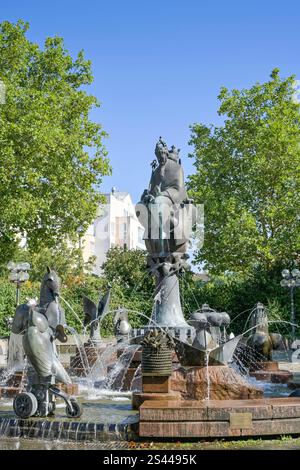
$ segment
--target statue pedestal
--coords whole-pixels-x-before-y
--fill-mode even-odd
[[[226,400],[245,399],[260,398],[264,395],[262,390],[250,384],[239,374],[229,366],[219,366],[197,367],[188,368],[180,367],[173,372],[171,379],[171,389],[181,394],[182,399],[189,400]]]
[[[175,328],[191,328],[185,320],[183,314],[181,306],[178,277],[175,273],[171,275],[167,276],[160,275],[157,279],[155,297],[155,301],[153,319],[153,323],[162,327]]]
[[[149,400],[164,401],[177,401],[181,399],[180,393],[171,390],[171,376],[142,376],[142,392],[137,392],[133,393],[132,400],[132,405],[134,409],[138,409],[144,402]]]
[[[142,391],[145,393],[170,393],[171,391],[171,383],[170,376],[143,376],[142,379]]]
[[[166,377],[143,377],[142,388],[142,392],[133,394],[132,402],[134,408],[139,408],[144,401],[151,400],[171,402],[175,400],[179,401],[184,404],[190,400],[197,400],[201,401],[214,400],[233,400],[261,398],[263,395],[263,391],[257,387],[251,385],[229,366],[211,366],[207,367],[189,367],[191,368],[180,367],[173,371],[172,376],[167,379]]]

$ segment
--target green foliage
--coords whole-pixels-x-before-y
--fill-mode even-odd
[[[147,273],[146,268],[147,254],[145,251],[137,249],[128,250],[117,247],[112,247],[107,254],[107,261],[102,265],[103,274],[109,282],[116,283],[121,286],[128,295],[132,296],[132,292],[138,293],[141,292],[146,294],[153,293],[154,287],[154,277]]]
[[[14,316],[15,312],[16,290],[15,286],[6,279],[4,278],[0,278],[0,336],[9,335],[9,329],[7,323],[8,318]],[[21,290],[21,303],[25,302],[27,298],[34,298],[39,297],[40,283],[26,282],[23,286]]]
[[[90,111],[99,104],[96,98],[85,91],[93,80],[90,61],[86,60],[82,51],[73,59],[66,49],[62,37],[46,38],[43,50],[27,39],[28,24],[21,21],[15,24],[5,21],[0,24],[0,79],[6,87],[6,103],[0,105],[0,196],[1,203],[0,224],[0,261],[5,262],[13,256],[20,235],[26,235],[29,250],[37,252],[43,247],[51,248],[59,245],[61,239],[76,237],[76,230],[81,226],[85,229],[94,216],[101,197],[98,189],[104,175],[109,174],[110,168],[102,142],[106,134],[98,123],[92,122],[89,117]]]
[[[82,323],[84,319],[82,297],[86,295],[97,304],[100,296],[105,294],[108,284],[104,278],[100,278],[89,275],[68,275],[62,285],[61,296],[70,304],[71,308],[65,304],[61,298],[60,302],[61,306],[65,309],[67,324],[75,328],[78,332],[82,332]],[[125,296],[120,287],[117,284],[112,290],[110,309],[110,313],[103,322],[101,332],[103,336],[109,336],[113,334],[113,318],[118,307],[123,306],[130,310],[129,317],[132,326],[136,327],[147,322],[135,312],[143,312],[145,306],[151,309],[151,302],[147,301],[138,296],[131,299]],[[9,334],[9,329],[7,325],[7,319],[14,316],[15,310],[16,287],[4,278],[0,278],[0,336],[5,336]],[[30,298],[39,298],[40,288],[40,282],[34,282],[28,281],[22,286],[20,302],[23,303]]]
[[[43,247],[37,252],[33,252],[27,249],[17,247],[14,254],[13,259],[16,262],[29,262],[31,266],[30,275],[30,279],[33,281],[40,281],[44,274],[47,266],[49,266],[57,272],[63,280],[70,274],[82,274],[83,268],[88,272],[91,268],[90,262],[86,263],[83,263],[81,250],[62,239],[56,246],[51,248]],[[0,274],[6,277],[8,272],[5,264],[0,267]]]
[[[121,306],[129,309],[129,319],[132,326],[137,327],[147,322],[147,319],[138,315],[138,311],[148,316],[150,315],[152,306],[152,299],[146,298],[140,293],[130,296],[126,288],[125,291],[118,283],[114,283],[111,292],[110,312],[101,325],[101,334],[104,336],[109,336],[113,334],[113,319],[117,309]],[[75,311],[77,315],[83,320],[82,298],[84,294],[97,304],[100,296],[104,296],[110,282],[104,277],[97,277],[89,275],[83,275],[77,276],[69,275],[66,280],[62,291],[62,295],[68,302]],[[62,302],[61,303],[66,312],[67,323],[80,331],[82,328],[74,313]]]
[[[119,247],[112,247],[107,254],[107,261],[102,265],[103,272],[103,276],[113,287],[113,301],[115,301],[115,307],[122,306],[131,310],[129,317],[132,326],[137,327],[143,324],[148,323],[148,319],[151,315],[153,304],[153,296],[155,285],[154,277],[147,273],[146,266],[147,252],[138,249],[126,250]],[[147,317],[139,316],[138,313],[141,313]]]
[[[191,273],[186,273],[180,278],[181,298],[185,317],[189,319],[190,313],[198,309],[203,303],[207,303],[212,307],[220,311],[226,311],[230,314],[232,321],[231,329],[237,334],[243,332],[250,311],[259,300],[268,307],[270,320],[290,320],[290,314],[289,291],[279,287],[280,272],[270,273],[256,271],[255,275],[247,277],[239,275],[232,275],[212,276],[209,282],[200,281]],[[82,324],[77,318],[84,319],[82,303],[82,296],[86,295],[97,304],[100,295],[104,295],[111,280],[104,276],[98,277],[87,274],[72,274],[68,273],[63,279],[61,295],[71,305],[71,309],[61,300],[61,305],[65,310],[68,325],[74,327],[78,332],[82,332]],[[120,283],[114,282],[111,294],[110,313],[103,322],[101,332],[103,336],[109,336],[113,334],[113,318],[118,307],[123,306],[129,310],[129,318],[132,326],[137,327],[147,323],[147,319],[137,313],[142,313],[149,318],[151,314],[153,303],[153,288],[151,291],[142,284],[131,289]],[[4,278],[0,278],[0,336],[9,333],[6,322],[7,318],[14,315],[15,309],[15,286]],[[39,297],[40,282],[28,281],[21,288],[21,302],[25,302],[27,298]],[[270,331],[279,331],[283,334],[289,336],[290,328],[287,324],[273,323]],[[296,292],[296,309],[299,324],[300,302],[300,292]],[[136,252],[131,256],[137,256]]]
[[[274,70],[269,81],[262,84],[257,83],[249,89],[229,91],[223,87],[218,97],[220,102],[219,114],[224,117],[224,125],[217,127],[195,124],[192,128],[191,143],[194,147],[196,173],[189,178],[190,195],[199,203],[204,203],[205,217],[205,235],[204,246],[197,254],[197,262],[203,262],[210,272],[219,274],[228,271],[244,273],[251,273],[255,267],[260,266],[267,271],[280,263],[284,265],[300,258],[300,233],[299,229],[300,211],[300,123],[299,103],[295,101],[294,77],[280,78],[278,70]]]
[[[103,296],[110,284],[112,285],[110,308],[110,314],[103,320],[101,332],[103,336],[113,335],[113,318],[118,307],[126,307],[129,311],[129,319],[132,326],[137,327],[148,322],[152,309],[153,303],[154,281],[146,272],[145,268],[146,262],[146,253],[140,250],[123,250],[119,248],[113,248],[109,251],[106,262],[103,267],[103,275],[99,277],[86,273],[71,263],[75,260],[71,257],[72,248],[67,259],[68,246],[64,246],[64,252],[57,251],[57,257],[52,257],[53,251],[45,250],[37,254],[26,257],[26,251],[22,250],[19,255],[20,259],[32,262],[33,269],[30,273],[30,281],[23,285],[21,291],[21,303],[25,302],[26,298],[39,297],[40,281],[44,274],[47,264],[57,271],[62,279],[62,285],[61,296],[70,304],[71,308],[61,299],[61,305],[65,310],[68,325],[75,328],[78,332],[82,332],[83,312],[82,299],[84,295],[88,297],[97,304],[100,296]],[[9,316],[13,316],[15,311],[15,286],[9,283],[6,276],[0,279],[0,335],[8,334],[6,320]]]
[[[212,275],[207,283],[195,278],[183,279],[182,284],[181,295],[186,316],[188,312],[192,312],[196,310],[204,303],[208,303],[214,309],[228,312],[231,318],[231,329],[237,334],[243,332],[245,329],[247,319],[251,311],[257,302],[262,302],[268,309],[268,319],[277,323],[270,323],[270,331],[279,332],[287,336],[291,333],[291,326],[279,322],[282,321],[290,322],[290,303],[289,290],[283,289],[280,285],[280,270],[275,268],[271,271],[266,271],[257,268],[251,275],[232,274],[218,275]],[[299,324],[300,316],[300,292],[296,292],[295,298],[296,304],[297,323]]]

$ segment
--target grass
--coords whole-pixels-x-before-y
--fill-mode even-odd
[[[254,450],[271,450],[300,449],[300,437],[293,437],[289,435],[283,435],[275,439],[256,438],[256,439],[251,438],[240,440],[231,440],[221,439],[210,441],[180,442],[182,441],[174,442],[129,442],[129,448],[134,449],[168,450],[239,450],[243,449]]]
[[[300,450],[300,437],[292,437],[288,435],[284,435],[274,439],[265,439],[259,438],[255,439],[231,440],[220,439],[212,441],[176,442],[153,442],[149,441],[137,442],[126,442],[122,441],[114,442],[73,442],[30,439],[22,439],[8,438],[0,439],[0,450],[12,450],[16,449],[25,450],[83,450],[147,450],[153,451],[158,450],[162,451],[165,450],[180,451],[190,450],[194,451],[211,450],[215,451],[222,450],[227,450],[231,451],[236,450]]]

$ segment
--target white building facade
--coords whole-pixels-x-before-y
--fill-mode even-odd
[[[111,193],[104,195],[107,201],[106,204],[100,205],[98,210],[98,214],[95,220],[81,239],[81,245],[84,262],[87,262],[91,257],[95,257],[95,262],[92,271],[95,275],[101,275],[101,265],[105,262],[107,253],[110,248],[117,246],[128,249],[145,249],[145,244],[143,240],[144,229],[138,220],[135,213],[135,206],[132,201],[130,194],[126,192],[122,192],[118,191],[113,187]]]

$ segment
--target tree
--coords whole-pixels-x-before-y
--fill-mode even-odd
[[[115,305],[122,306],[128,309],[130,313],[129,317],[130,321],[133,326],[139,326],[142,324],[147,324],[151,315],[153,307],[153,301],[155,286],[154,277],[146,271],[147,252],[139,249],[133,249],[127,250],[120,247],[113,247],[108,251],[106,262],[102,265],[103,273],[103,278],[112,285],[113,300]],[[141,316],[136,312],[141,312]]]
[[[51,248],[45,247],[41,247],[41,249],[35,252],[31,252],[28,250],[19,247],[15,250],[13,258],[15,262],[29,262],[31,266],[30,275],[30,280],[35,281],[41,281],[46,271],[46,267],[48,266],[55,270],[58,273],[62,280],[65,280],[67,276],[71,275],[76,276],[84,273],[88,274],[92,269],[95,259],[94,255],[85,263],[82,257],[82,251],[75,245],[70,244],[66,240],[62,240],[55,246]],[[0,276],[7,277],[8,273],[6,266],[4,264],[0,270]]]
[[[259,265],[262,269],[271,270],[274,266],[299,260],[300,250],[300,123],[299,103],[295,99],[295,80],[293,76],[283,79],[279,75],[279,69],[274,69],[269,81],[262,84],[257,83],[249,89],[227,91],[226,87],[222,88],[218,98],[220,102],[219,115],[224,116],[224,124],[218,127],[195,124],[192,128],[191,143],[194,147],[196,173],[189,178],[190,195],[199,203],[204,203],[205,219],[205,233],[204,246],[197,254],[197,261],[202,261],[211,272],[218,273],[229,271],[247,273]]]
[[[87,93],[86,88],[93,80],[90,61],[86,60],[82,50],[74,60],[65,48],[63,39],[59,37],[47,38],[43,49],[27,39],[28,24],[20,20],[16,25],[6,21],[0,24],[0,80],[6,89],[6,101],[0,105],[0,256],[3,262],[12,256],[20,236],[26,236],[28,248],[37,251],[43,246],[54,247],[62,239],[75,237],[78,227],[86,227],[93,218],[101,198],[99,190],[103,175],[109,174],[110,170],[107,154],[102,143],[105,133],[99,124],[91,121],[89,115],[92,108],[100,105],[95,97]]]
[[[145,293],[146,296],[153,296],[154,288],[154,278],[146,270],[147,252],[139,249],[133,249],[129,250],[118,247],[112,247],[107,254],[107,259],[102,266],[103,271],[103,275],[112,285],[117,284],[131,297],[133,292],[136,293]]]

